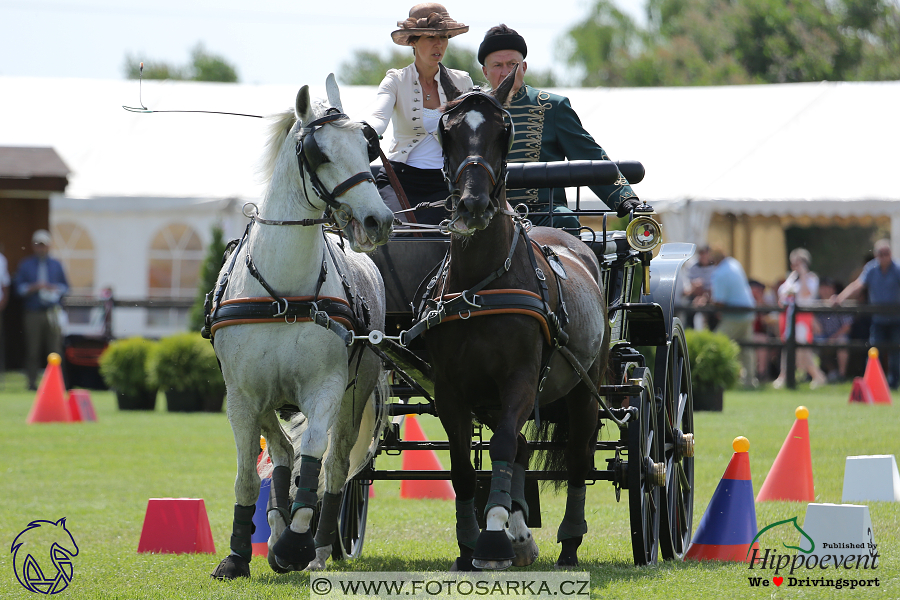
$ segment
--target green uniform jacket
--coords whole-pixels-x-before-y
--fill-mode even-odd
[[[608,155],[583,127],[568,98],[524,85],[510,101],[508,108],[515,126],[515,138],[508,157],[508,162],[542,162],[567,160],[610,160]],[[620,179],[614,185],[592,186],[591,190],[610,208],[615,210],[623,200],[636,196],[625,178],[620,173]],[[531,211],[546,211],[549,200],[549,189],[517,189],[507,191],[507,198],[512,206],[525,202]],[[565,188],[554,189],[554,205],[567,206]]]

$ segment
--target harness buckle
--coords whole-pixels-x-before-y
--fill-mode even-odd
[[[546,281],[546,278],[541,268],[537,267],[535,270],[536,277],[541,281]]]
[[[464,290],[461,294],[463,301],[470,306],[477,309],[481,309],[481,305],[478,304],[474,301],[477,299],[477,294],[474,294],[471,302],[466,296],[466,293],[470,290]]]
[[[280,317],[285,316],[286,320],[286,315],[289,307],[289,303],[287,299],[281,298],[283,299],[276,299],[273,303],[274,307],[277,312],[272,316],[276,317]],[[284,303],[282,309],[281,306],[282,301]]]

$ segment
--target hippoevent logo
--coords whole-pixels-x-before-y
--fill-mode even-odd
[[[750,587],[782,586],[789,587],[820,587],[837,589],[880,586],[879,577],[866,577],[877,568],[879,555],[871,529],[868,530],[869,542],[855,544],[843,542],[822,541],[819,545],[797,523],[797,517],[773,523],[759,531],[751,543],[747,555],[750,570],[759,572],[748,577]],[[769,548],[763,550],[754,547],[758,539],[768,530],[790,523],[800,535],[800,546],[793,546],[781,543],[786,549],[795,550],[796,554],[780,553]],[[833,569],[836,575],[829,575],[827,569]]]
[[[21,585],[31,592],[43,594],[56,594],[65,589],[73,578],[73,566],[72,559],[79,551],[73,537],[66,527],[66,517],[56,521],[36,520],[28,524],[27,528],[20,532],[12,543],[13,565],[15,574]]]

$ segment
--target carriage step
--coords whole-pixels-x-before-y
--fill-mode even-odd
[[[451,480],[451,473],[448,469],[443,471],[431,470],[381,470],[363,469],[353,479],[364,481],[386,480],[390,481],[403,480]],[[525,480],[560,480],[564,481],[568,479],[568,471],[525,471]],[[612,470],[602,470],[592,469],[585,478],[588,481],[613,481],[614,474]],[[492,470],[477,470],[476,475],[479,480],[490,480],[492,476]]]
[[[643,390],[642,385],[630,384],[626,384],[624,385],[604,385],[598,386],[598,390],[601,395],[608,397],[614,397],[639,396]]]

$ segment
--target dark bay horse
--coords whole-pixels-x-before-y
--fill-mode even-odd
[[[531,565],[539,551],[525,523],[527,507],[523,486],[531,452],[521,431],[538,406],[553,402],[564,403],[567,416],[555,424],[556,438],[566,442],[560,458],[568,473],[566,511],[556,537],[562,545],[557,566],[577,566],[577,550],[587,529],[584,513],[586,477],[592,465],[598,425],[598,402],[572,365],[575,360],[595,386],[599,383],[608,359],[610,333],[598,262],[591,249],[570,234],[553,228],[533,228],[508,208],[505,198],[505,163],[513,128],[503,105],[511,91],[514,72],[492,94],[475,90],[447,104],[440,126],[453,207],[449,257],[431,283],[419,315],[441,324],[429,327],[425,336],[434,372],[435,406],[450,443],[452,482],[456,493],[457,537],[460,553],[453,570]],[[481,533],[476,523],[474,504],[477,477],[470,458],[473,415],[493,431],[490,447],[492,478],[486,510],[486,529]]]

